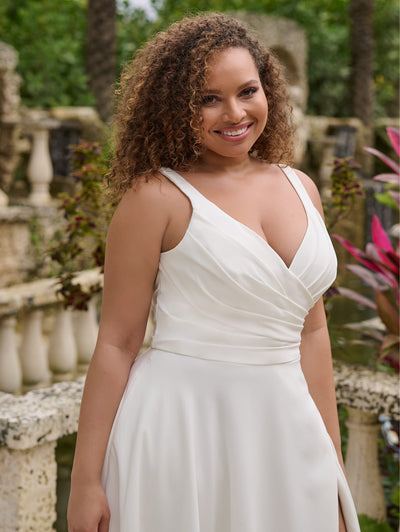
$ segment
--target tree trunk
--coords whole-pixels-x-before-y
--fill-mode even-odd
[[[373,117],[374,96],[373,91],[373,50],[374,46],[373,23],[373,16],[374,0],[350,0],[350,17],[351,21],[350,40],[352,59],[351,89],[352,95],[352,107],[353,115],[361,120],[367,129],[371,129]]]
[[[87,71],[89,78],[89,85],[93,93],[96,100],[96,107],[103,121],[110,122],[113,112],[113,95],[116,67],[116,30],[115,26],[116,12],[116,0],[89,0],[88,7],[86,61]]]

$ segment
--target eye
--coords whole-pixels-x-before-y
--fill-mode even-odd
[[[256,93],[259,90],[258,87],[246,87],[240,94],[240,95],[246,97],[250,97]]]
[[[214,95],[206,95],[202,97],[202,105],[211,105],[217,102],[217,97]]]

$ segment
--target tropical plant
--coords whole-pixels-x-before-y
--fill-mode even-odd
[[[393,171],[389,173],[387,172],[376,175],[373,179],[377,181],[384,182],[387,184],[387,189],[386,194],[377,194],[377,199],[383,203],[393,207],[399,211],[400,209],[400,167],[398,163],[380,151],[374,148],[366,147],[365,150],[376,156],[387,166]],[[400,155],[400,132],[399,128],[389,127],[386,130],[394,150],[399,157]]]
[[[59,267],[59,274],[60,292],[67,306],[72,306],[77,309],[86,309],[87,303],[95,292],[100,291],[100,286],[92,286],[89,291],[85,291],[74,279],[76,270],[98,267],[101,271],[104,265],[105,245],[105,238],[107,230],[115,205],[110,198],[104,185],[104,177],[108,168],[106,151],[99,143],[82,141],[78,145],[72,146],[73,175],[76,180],[76,194],[72,197],[65,194],[60,195],[61,202],[60,206],[66,225],[58,243],[50,251],[51,258]]]
[[[326,225],[329,232],[331,232],[341,219],[349,214],[355,206],[356,198],[365,196],[364,195],[360,181],[356,171],[361,166],[349,157],[344,158],[335,158],[333,161],[333,167],[330,179],[330,192],[329,199],[324,201],[324,212]]]
[[[372,242],[367,244],[365,250],[361,250],[348,240],[336,234],[332,235],[358,260],[361,265],[347,264],[347,268],[354,273],[373,289],[374,297],[370,298],[364,296],[353,290],[343,287],[337,288],[338,293],[376,311],[379,320],[365,323],[348,325],[348,327],[360,330],[364,334],[379,344],[378,357],[379,362],[385,361],[398,372],[400,368],[399,359],[400,338],[399,333],[399,305],[400,301],[399,280],[399,270],[400,260],[399,247],[392,244],[378,217],[374,214],[372,222],[371,232]],[[365,148],[371,153],[377,156],[392,169],[393,173],[379,174],[373,179],[399,186],[400,169],[397,163],[382,153],[372,148]],[[392,128],[388,128],[388,134],[396,153],[400,154],[399,138],[400,140],[399,130]],[[399,201],[398,191],[391,190],[390,193],[397,206]]]

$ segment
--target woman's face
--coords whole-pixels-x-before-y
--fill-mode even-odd
[[[246,157],[266,125],[268,113],[268,103],[254,61],[248,50],[244,48],[230,48],[218,53],[211,59],[205,87],[202,93],[202,105],[201,109],[202,125],[202,138],[205,149],[203,157],[207,156],[210,152],[221,157],[240,158]]]

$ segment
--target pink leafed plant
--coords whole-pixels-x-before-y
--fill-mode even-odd
[[[399,325],[399,306],[400,302],[399,279],[399,267],[400,263],[399,246],[394,246],[378,218],[375,214],[372,221],[371,233],[372,242],[367,244],[365,250],[361,250],[348,240],[336,234],[332,235],[357,259],[360,265],[345,265],[374,290],[374,297],[370,298],[363,296],[355,291],[342,287],[338,288],[338,293],[376,311],[379,318],[375,327],[369,323],[367,325],[359,324],[348,326],[361,331],[372,339],[379,343],[378,360],[385,361],[396,371],[400,370],[399,355],[400,344]],[[380,158],[394,172],[376,175],[374,179],[400,187],[400,168],[397,163],[379,151],[372,148],[364,148],[369,152]],[[393,147],[398,155],[400,155],[400,131],[395,128],[386,128]],[[390,194],[398,206],[400,205],[400,196],[398,190],[390,190]]]
[[[373,179],[377,181],[382,181],[394,186],[396,188],[388,191],[396,204],[398,209],[400,209],[400,194],[399,190],[400,184],[400,167],[398,163],[378,150],[368,147],[363,148],[370,153],[376,156],[390,168],[393,171],[376,175]],[[393,148],[398,156],[400,157],[400,128],[388,127],[386,130]]]

